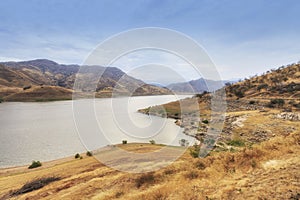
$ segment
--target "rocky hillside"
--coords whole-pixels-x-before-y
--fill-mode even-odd
[[[63,65],[49,60],[41,59],[36,60],[19,62],[4,62],[0,63],[0,98],[7,101],[25,101],[40,100],[71,99],[72,91],[76,76],[80,68],[80,65]],[[93,91],[96,90],[96,97],[110,97],[113,91],[119,95],[126,95],[130,94],[137,95],[152,95],[167,94],[171,93],[168,89],[146,84],[142,81],[129,76],[119,69],[114,67],[84,66],[87,69],[80,75],[87,76],[88,80],[93,80],[89,84],[93,85]],[[99,81],[96,75],[96,71],[98,74],[99,72],[103,73]],[[52,95],[51,97],[48,95],[50,90]]]
[[[226,84],[226,116],[222,131],[218,139],[221,149],[232,143],[245,144],[253,144],[267,140],[275,135],[284,134],[295,128],[285,127],[278,122],[280,126],[277,125],[275,118],[285,119],[292,121],[299,121],[300,101],[300,64],[295,64],[270,71],[260,76],[256,76],[234,84]],[[169,117],[177,119],[177,124],[184,128],[184,133],[196,137],[200,142],[207,138],[207,142],[212,141],[206,134],[209,129],[213,121],[213,117],[211,113],[212,97],[212,93],[205,92],[183,100],[168,103],[161,106],[154,106],[139,110],[141,112],[147,114],[156,115],[162,117]],[[270,127],[276,127],[276,130],[272,130]],[[216,104],[221,105],[222,101]]]
[[[290,64],[292,65],[282,66],[277,69],[273,69],[259,76],[254,76],[241,82],[233,84],[227,84],[226,90],[228,97],[237,98],[296,98],[300,99],[300,64]]]
[[[226,83],[225,85],[227,108],[227,112],[240,111],[249,111],[258,110],[263,111],[267,109],[280,109],[286,111],[295,111],[299,112],[300,108],[300,64],[293,64],[284,66],[266,72],[259,76],[254,76],[233,84],[231,83]],[[200,107],[202,115],[205,113],[202,108],[209,109],[211,102],[211,93],[203,92],[202,94],[197,94],[192,98],[180,101],[185,103],[183,104],[190,109],[186,112],[198,112]],[[180,102],[171,102],[162,106],[166,109],[165,114],[160,106],[143,109],[140,110],[140,112],[149,114],[151,109],[151,114],[161,116],[163,115],[177,119],[182,117],[181,116]],[[199,104],[199,107],[194,105],[196,100]]]

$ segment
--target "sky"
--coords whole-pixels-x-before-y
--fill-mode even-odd
[[[70,0],[66,1],[56,0],[1,0],[0,5],[0,61],[14,61],[44,58],[66,64],[82,64],[89,55],[101,42],[114,35],[130,29],[148,27],[158,27],[170,29],[180,32],[194,39],[208,53],[222,79],[231,79],[248,77],[284,65],[300,61],[300,22],[299,18],[300,1],[296,0],[220,0],[216,1],[210,0],[88,0]],[[172,64],[170,65],[182,64],[171,56],[155,56],[155,54],[141,53],[142,56],[148,55],[148,60],[144,63]],[[128,66],[132,56],[124,57],[114,64],[130,74]],[[195,79],[199,77],[190,68],[176,72],[183,75],[188,79]],[[135,59],[138,55],[132,55]],[[133,64],[142,64],[138,62]]]

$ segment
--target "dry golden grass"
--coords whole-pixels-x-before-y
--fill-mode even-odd
[[[300,95],[299,85],[300,83],[300,64],[290,64],[292,65],[283,66],[276,69],[273,69],[259,76],[254,76],[250,78],[240,82],[234,84],[226,88],[227,96],[234,98],[238,97],[241,98],[255,98],[259,99],[264,98],[276,98],[295,99],[299,99]]]
[[[25,90],[20,90],[17,92],[4,97],[3,99],[6,101],[44,101],[59,100],[63,100],[72,99],[72,90],[64,88],[57,86],[33,86],[29,89]]]
[[[215,153],[205,158],[200,158],[194,159],[187,152],[172,164],[158,171],[141,174],[133,174],[117,171],[101,164],[92,157],[85,157],[81,160],[75,160],[71,159],[53,164],[49,163],[46,166],[32,170],[24,169],[14,169],[0,175],[0,196],[3,196],[22,187],[25,183],[33,180],[37,178],[54,176],[61,177],[61,179],[35,191],[13,197],[12,199],[122,199],[260,199],[287,199],[300,194],[300,185],[299,181],[300,175],[300,134],[298,130],[286,136],[277,136],[269,140],[260,144],[254,145],[250,148],[245,148],[238,152],[223,152]],[[127,145],[121,145],[123,149],[127,149],[131,151],[144,152],[155,151],[162,146],[147,144],[129,144]]]

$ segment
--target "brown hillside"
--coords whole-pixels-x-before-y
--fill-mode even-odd
[[[291,65],[279,67],[279,68],[268,71],[260,76],[255,76],[245,80],[226,87],[227,95],[230,98],[290,98],[300,98],[300,64],[291,64]]]
[[[18,91],[19,92],[15,93],[5,96],[4,99],[6,101],[42,101],[61,100],[65,100],[72,99],[72,90],[56,86],[34,86],[30,88],[30,89]]]
[[[73,88],[76,76],[85,78],[84,81],[78,84],[83,83],[83,92],[97,91],[95,97],[111,97],[113,91],[118,95],[151,95],[168,94],[172,93],[168,89],[147,84],[142,81],[129,76],[118,68],[112,67],[90,66],[83,66],[79,74],[80,65],[62,65],[49,60],[41,59],[36,60],[19,62],[8,62],[0,63],[0,99],[11,101],[27,101],[44,100],[67,99],[71,98],[70,92]],[[24,89],[30,88],[31,86],[35,90],[21,91]],[[102,74],[100,81],[97,74]],[[48,90],[49,94],[45,94]]]

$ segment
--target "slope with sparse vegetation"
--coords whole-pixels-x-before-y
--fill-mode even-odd
[[[117,171],[101,164],[92,157],[87,156],[80,160],[73,160],[30,171],[22,169],[17,169],[1,174],[0,181],[0,198],[23,199],[39,199],[43,198],[50,199],[123,199],[185,199],[189,200],[196,199],[298,199],[300,192],[299,175],[300,167],[300,136],[298,131],[285,136],[277,136],[268,141],[249,147],[243,147],[239,152],[215,152],[205,158],[192,158],[188,151],[171,165],[158,171],[139,174],[131,174]],[[121,147],[126,150],[142,153],[159,150],[163,146],[150,144],[128,144]],[[44,180],[38,183],[36,177],[40,177],[38,180]],[[34,188],[35,183],[38,187]]]
[[[64,161],[44,163],[41,167],[34,169],[21,168],[0,170],[0,198],[23,199],[75,199],[184,199],[190,200],[199,199],[300,199],[300,116],[297,95],[292,95],[291,91],[277,92],[268,91],[277,86],[271,84],[273,77],[277,77],[281,74],[286,74],[288,79],[283,84],[299,84],[299,65],[292,65],[251,79],[249,86],[249,80],[226,86],[227,96],[227,110],[223,129],[217,140],[212,142],[213,150],[204,158],[198,158],[200,145],[193,145],[179,158],[169,166],[153,172],[134,174],[118,171],[102,164],[92,157],[82,154],[81,159],[68,158]],[[193,127],[198,128],[193,136],[202,141],[206,137],[205,133],[212,124],[210,108],[211,94],[205,93],[184,100],[140,110],[140,112],[166,117],[172,117],[176,119],[176,123],[184,128],[186,134],[190,134]],[[151,140],[149,144],[137,144],[129,143],[125,140],[118,147],[130,152],[144,153],[156,151],[164,147]],[[200,111],[197,124],[185,124],[185,117],[193,116]],[[242,98],[230,92],[231,88],[237,88],[236,84],[240,88],[247,88]],[[262,81],[269,86],[260,90],[256,89]],[[119,163],[127,166],[126,157],[120,157]],[[36,180],[47,180],[38,184],[36,188],[32,189],[37,182]],[[293,93],[298,94],[298,89],[293,87]],[[182,104],[186,106],[185,110],[179,109]],[[57,177],[53,183],[51,177]],[[108,156],[110,152],[108,147]],[[199,103],[195,105],[195,101]]]
[[[254,76],[249,78],[243,79],[245,80],[234,84],[227,84],[226,90],[228,98],[263,98],[261,99],[270,98],[286,98],[291,99],[300,98],[300,64],[291,64],[286,66],[282,66],[276,69],[273,69],[259,76]]]
[[[19,62],[4,62],[0,63],[0,98],[6,101],[39,101],[72,99],[72,94],[76,76],[81,77],[85,77],[85,84],[90,84],[82,88],[85,90],[91,86],[91,90],[96,97],[111,97],[113,92],[116,95],[153,95],[170,94],[169,89],[147,84],[142,81],[129,76],[118,68],[112,67],[90,66],[83,66],[79,74],[78,73],[81,66],[77,65],[63,65],[49,60],[41,59]],[[102,74],[101,78],[96,76],[100,74]],[[78,82],[77,85],[82,84]],[[80,78],[76,81],[83,79]]]

